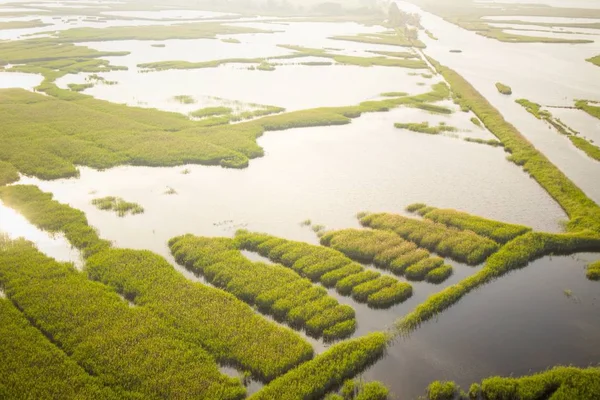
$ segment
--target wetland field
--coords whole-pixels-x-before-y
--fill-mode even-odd
[[[0,399],[97,399],[560,400],[600,400],[600,4],[595,0],[331,0],[197,0],[38,0],[0,0]]]

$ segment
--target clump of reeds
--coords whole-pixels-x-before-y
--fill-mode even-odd
[[[98,209],[112,211],[116,212],[119,217],[123,217],[128,214],[132,214],[132,215],[144,213],[144,208],[136,203],[128,202],[119,197],[107,196],[108,197],[93,199],[92,204],[96,206]]]

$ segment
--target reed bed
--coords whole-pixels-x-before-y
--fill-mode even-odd
[[[449,257],[456,261],[466,263],[470,265],[477,265],[484,261],[492,254],[498,250],[498,245],[490,239],[480,236],[471,231],[460,230],[427,220],[419,220],[398,215],[381,213],[383,214],[369,214],[360,219],[360,223],[364,226],[376,229],[392,231],[404,239],[413,242],[422,247],[445,257]]]
[[[360,265],[355,263],[341,252],[325,247],[278,238],[267,234],[253,233],[241,229],[236,234],[236,240],[240,248],[258,253],[295,271],[299,274],[315,282],[319,282],[328,287],[335,287],[340,295],[351,296],[358,301],[365,302],[373,308],[385,308],[404,301],[412,295],[412,287],[408,284],[366,269]]]
[[[2,379],[0,386],[0,397],[7,399],[13,399],[22,398],[25,393],[31,398],[44,399],[50,398],[73,399],[92,398],[116,400],[121,399],[132,399],[137,398],[133,394],[122,391],[118,393],[102,385],[98,378],[91,376],[79,365],[45,337],[43,333],[32,325],[27,319],[9,300],[0,298],[0,335],[2,342],[0,349],[0,375]]]
[[[355,312],[351,307],[340,304],[327,294],[326,290],[316,286],[293,271],[280,265],[252,262],[242,255],[235,241],[225,238],[205,238],[186,235],[169,240],[171,251],[177,261],[193,272],[202,274],[212,284],[231,293],[241,300],[257,307],[263,312],[271,315],[278,320],[286,322],[294,327],[304,329],[309,335],[330,340],[340,339],[351,335],[356,328]]]
[[[331,391],[341,386],[345,380],[355,376],[377,361],[384,354],[389,338],[386,334],[377,332],[358,338],[345,341],[331,347],[326,351],[275,380],[250,397],[251,400],[265,400],[278,399],[282,400],[315,399],[321,398]]]
[[[91,203],[101,210],[114,211],[119,217],[123,217],[129,214],[134,215],[144,213],[145,209],[138,204],[132,202],[128,202],[118,197],[108,196],[108,197],[93,199]]]
[[[70,264],[59,263],[36,250],[31,243],[21,240],[2,245],[0,263],[0,282],[11,301],[56,345],[102,384],[123,391],[139,392],[143,398],[154,399],[192,397],[200,399],[242,399],[245,395],[245,390],[240,381],[221,374],[214,359],[201,347],[177,338],[172,329],[144,309],[132,308],[108,287],[89,280]]]
[[[162,257],[148,251],[111,249],[89,258],[86,265],[86,272],[90,278],[110,286],[137,306],[146,308],[167,325],[175,327],[182,338],[204,347],[222,364],[234,366],[240,370],[249,372],[260,381],[269,381],[313,357],[312,347],[301,336],[289,329],[280,326],[256,314],[253,309],[232,295],[208,286],[191,282],[178,272]]]
[[[363,229],[347,229],[328,232],[321,237],[321,244],[341,252],[349,258],[362,263],[373,264],[377,267],[390,271],[398,275],[406,274],[407,279],[418,280],[427,280],[428,273],[442,265],[437,265],[420,278],[415,274],[416,270],[424,265],[432,265],[438,262],[438,257],[431,258],[429,252],[419,248],[415,243],[405,240],[393,232],[381,230]],[[448,267],[431,275],[432,281],[444,277],[448,277],[448,268],[452,274],[452,267]],[[410,275],[406,271],[417,265],[421,266],[411,270]],[[434,283],[440,283],[443,280]]]
[[[530,227],[491,220],[459,211],[450,209],[440,209],[427,206],[423,204],[414,204],[407,207],[408,211],[417,213],[427,219],[452,227],[464,230],[468,230],[491,239],[499,243],[504,244],[511,240],[532,230]]]

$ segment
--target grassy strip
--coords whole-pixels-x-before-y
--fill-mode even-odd
[[[443,290],[431,296],[413,311],[397,321],[396,326],[400,333],[406,334],[412,332],[422,323],[434,317],[457,302],[465,295],[471,291],[513,270],[525,267],[529,262],[548,254],[571,254],[584,251],[600,251],[600,238],[585,233],[554,234],[534,232],[529,232],[510,241],[488,259],[483,269],[458,283]]]
[[[92,83],[79,84],[71,83],[72,84],[68,84],[69,89],[76,92],[81,92],[87,89],[94,87],[95,85]]]
[[[119,217],[123,217],[130,213],[133,215],[138,214],[144,213],[144,208],[137,203],[127,202],[121,198],[109,196],[103,198],[93,199],[91,203],[101,210],[106,210],[115,211]]]
[[[179,273],[163,258],[153,253],[146,251],[116,249],[105,251],[88,259],[86,269],[90,278],[109,285],[138,306],[148,308],[168,325],[176,327],[183,337],[206,348],[221,364],[232,365],[242,370],[251,372],[253,376],[264,381],[269,381],[313,357],[312,347],[296,333],[269,321],[254,312],[254,310],[233,296],[205,285],[191,282]]]
[[[455,127],[449,126],[442,122],[437,126],[430,126],[428,122],[421,123],[395,123],[395,127],[399,129],[406,129],[415,132],[430,134],[434,135],[439,134],[445,132],[454,132],[457,130]]]
[[[588,279],[593,280],[600,280],[600,261],[595,262],[588,265],[586,275]]]
[[[396,30],[383,33],[365,33],[352,36],[343,35],[330,37],[330,39],[344,41],[349,41],[361,43],[386,45],[390,45],[394,46],[424,48],[427,46],[416,37],[415,30],[410,30],[396,29]]]
[[[263,156],[263,151],[255,141],[266,131],[284,130],[290,128],[346,124],[366,112],[382,112],[398,106],[421,107],[434,106],[428,103],[442,100],[449,96],[449,89],[444,83],[433,85],[431,92],[406,97],[364,102],[356,106],[319,108],[275,115],[231,126],[219,126],[207,127],[203,121],[192,121],[184,115],[148,109],[130,107],[99,100],[48,84],[43,88],[50,97],[18,89],[0,90],[0,117],[4,123],[0,134],[0,159],[10,163],[22,173],[48,179],[77,176],[76,164],[102,169],[126,164],[154,166],[172,166],[192,163],[237,168],[247,167],[249,159]],[[253,118],[275,111],[275,108],[267,108],[249,112]]]
[[[408,284],[396,280],[392,281],[376,272],[366,270],[358,264],[354,263],[340,252],[329,248],[278,238],[267,234],[253,233],[241,229],[236,234],[236,240],[241,248],[256,252],[295,271],[301,275],[329,287],[335,286],[337,291],[343,295],[351,295],[358,301],[362,301],[375,308],[384,308],[403,301],[412,296],[412,287]],[[367,287],[363,284],[371,282]]]
[[[464,230],[469,230],[503,244],[519,236],[531,231],[531,228],[522,225],[518,225],[495,221],[455,210],[449,209],[439,209],[427,206],[423,204],[413,204],[407,208],[412,212],[416,212],[425,218],[452,227],[458,228]]]
[[[579,231],[589,229],[600,233],[600,207],[589,198],[567,177],[527,140],[520,133],[515,127],[506,121],[498,111],[461,76],[452,70],[431,60],[438,70],[451,85],[456,96],[466,103],[484,124],[504,145],[507,152],[511,153],[509,160],[523,167],[558,203],[571,218],[567,226],[569,231]]]
[[[487,145],[494,147],[503,147],[503,143],[495,139],[483,140],[485,139],[467,137],[462,140],[469,142]]]
[[[102,386],[97,378],[91,376],[80,366],[47,339],[42,332],[33,327],[21,312],[13,306],[9,300],[0,298],[0,335],[2,342],[0,349],[0,374],[2,378],[0,382],[0,397],[5,399],[30,398],[93,399],[108,399],[135,398],[131,394],[125,393],[116,394],[110,389]]]
[[[196,103],[196,99],[193,97],[189,95],[177,95],[173,97],[173,100],[182,104],[194,104]]]
[[[476,265],[484,261],[498,249],[498,245],[490,239],[480,236],[473,232],[469,231],[450,228],[445,225],[426,220],[419,220],[398,215],[381,213],[383,214],[370,214],[360,218],[360,223],[364,226],[376,229],[389,230],[399,235],[399,236],[431,251],[452,259],[472,265]]]
[[[589,101],[583,100],[578,100],[575,104],[576,108],[577,108],[584,111],[593,117],[600,119],[600,106],[592,106]]]
[[[233,113],[233,109],[229,107],[221,107],[209,107],[197,110],[190,113],[189,115],[196,118],[204,118],[212,116],[221,115],[225,115]]]
[[[246,393],[240,381],[221,374],[216,363],[208,353],[200,347],[176,338],[172,330],[144,309],[132,308],[115,293],[105,286],[89,280],[69,264],[59,263],[36,250],[29,242],[17,241],[0,247],[0,281],[7,295],[27,317],[89,373],[97,377],[102,384],[128,391],[139,392],[148,399],[193,397],[207,399],[242,399]]]
[[[21,178],[20,177],[16,168],[11,164],[0,160],[0,187],[17,181]]]
[[[543,400],[575,399],[584,400],[592,400],[600,397],[600,368],[595,367],[583,368],[558,366],[546,371],[527,376],[515,377],[503,377],[497,376],[484,379],[480,384],[473,384],[469,391],[469,398],[474,399],[481,398],[491,400],[518,399]],[[443,382],[435,381],[427,388],[427,400],[440,400],[453,399],[460,394],[460,388],[453,382]]]
[[[22,64],[38,62],[38,67],[40,62],[45,62],[66,59],[77,59],[81,62],[85,62],[88,59],[100,57],[122,56],[130,53],[126,52],[103,52],[69,43],[62,43],[56,39],[43,38],[39,39],[34,39],[14,41],[0,41],[0,60],[5,63],[10,64]],[[52,67],[56,64],[48,64]]]
[[[506,95],[510,95],[512,94],[512,90],[510,86],[505,85],[499,82],[498,81],[495,85],[499,93]]]
[[[482,126],[483,128],[483,126],[480,120],[476,117],[472,117],[470,120],[473,124],[481,128]]]
[[[62,232],[72,245],[79,249],[87,256],[98,252],[110,247],[110,242],[100,239],[95,229],[89,226],[84,213],[69,206],[60,203],[52,199],[52,194],[42,192],[38,187],[27,185],[16,185],[12,186],[0,187],[0,198],[6,206],[13,208],[39,228],[51,232]]]
[[[428,263],[437,262],[438,258],[430,258],[429,252],[418,248],[416,244],[405,240],[393,232],[378,230],[362,229],[347,229],[329,232],[321,237],[321,244],[330,247],[343,253],[350,258],[359,262],[373,264],[378,267],[389,270],[398,275],[406,274],[407,278],[412,277],[413,280],[421,280],[425,279],[431,282],[439,283],[451,275],[452,269],[445,268],[433,273],[433,269],[442,268],[440,263],[417,277],[416,270]],[[432,275],[427,278],[429,271]]]
[[[310,281],[303,279],[296,273],[280,265],[274,265],[252,262],[242,255],[234,241],[226,238],[204,238],[187,235],[174,238],[169,241],[171,251],[177,261],[193,272],[200,273],[211,283],[231,293],[240,299],[259,308],[263,312],[273,315],[276,319],[287,322],[292,326],[305,329],[308,334],[315,337],[323,337],[327,340],[339,339],[351,335],[356,328],[355,312],[351,307],[340,304],[327,294],[326,290],[313,285]]]
[[[569,135],[569,140],[579,149],[586,153],[587,156],[597,161],[600,161],[600,147],[597,146],[591,143],[587,140],[579,136]]]
[[[403,52],[385,51],[367,50],[368,52],[388,57],[407,58],[420,58],[418,54],[411,52]]]
[[[550,112],[545,110],[541,110],[541,105],[537,103],[532,102],[526,99],[518,99],[514,101],[524,107],[527,111],[538,119],[546,119],[552,116]]]
[[[600,55],[593,57],[586,60],[587,61],[595,65],[600,66]]]
[[[128,26],[101,28],[78,28],[61,31],[57,34],[60,42],[90,42],[124,40],[159,40],[182,39],[214,39],[219,35],[227,35],[257,33],[270,33],[272,32],[252,28],[211,22],[210,23],[203,22],[199,23],[186,23],[163,26]]]
[[[41,20],[37,19],[38,20],[22,21],[14,21],[0,22],[0,30],[19,29],[35,28],[44,27],[52,24],[43,23]]]
[[[325,394],[341,385],[347,379],[356,375],[383,356],[389,338],[384,333],[372,333],[362,337],[342,342],[333,346],[312,360],[301,365],[297,368],[278,378],[250,397],[251,400],[269,400],[273,399],[288,400],[315,399],[322,398]]]

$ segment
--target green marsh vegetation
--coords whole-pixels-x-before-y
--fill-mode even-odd
[[[209,107],[197,110],[190,113],[189,115],[196,118],[204,118],[214,116],[231,114],[233,111],[233,109],[229,107],[220,106],[218,107]]]
[[[123,217],[129,214],[134,215],[144,213],[144,208],[136,203],[128,202],[118,197],[108,196],[108,197],[93,199],[92,204],[96,206],[98,209],[103,210],[114,211],[119,217]]]
[[[311,336],[332,340],[344,338],[352,334],[356,328],[355,312],[351,307],[339,304],[336,300],[328,295],[325,289],[314,285],[308,280],[303,278],[295,272],[281,265],[252,262],[240,252],[237,241],[226,238],[205,238],[187,235],[171,239],[169,243],[171,251],[177,262],[194,272],[202,274],[210,283],[231,293],[241,300],[253,305],[263,312],[274,316],[277,320],[287,322],[290,326],[303,329]]]
[[[139,393],[138,398],[157,399],[168,397],[175,398],[180,397],[242,399],[246,392],[240,381],[221,374],[215,361],[203,348],[178,338],[172,327],[167,326],[148,311],[138,307],[132,308],[108,287],[89,280],[75,269],[72,264],[59,263],[36,250],[29,242],[21,240],[1,245],[0,280],[7,296],[27,318],[36,326],[57,346],[103,384],[119,390]]]
[[[192,96],[188,95],[177,95],[173,97],[173,100],[178,102],[182,104],[194,104],[196,103],[196,99]]]
[[[223,41],[221,42],[232,44],[239,44],[241,43],[240,40],[239,40],[235,38],[225,38],[220,40]]]
[[[592,400],[600,397],[600,368],[595,367],[583,368],[558,366],[546,371],[531,375],[518,377],[505,377],[495,376],[484,379],[480,384],[475,383],[469,388],[468,398],[474,400],[482,399],[491,400],[521,399],[536,400],[552,400],[569,399]],[[427,389],[427,400],[452,400],[456,398],[466,399],[467,397],[456,383],[435,381]]]
[[[444,132],[456,132],[457,128],[449,126],[442,122],[437,126],[430,126],[428,122],[423,122],[421,123],[394,123],[395,127],[399,129],[406,129],[414,132],[430,134],[434,135],[443,133]]]
[[[435,40],[437,41],[438,39],[433,33],[428,30],[425,30],[426,35],[427,35],[430,39]]]
[[[599,55],[597,56],[596,56],[586,60],[587,61],[595,65],[600,66],[600,55]]]
[[[470,120],[473,124],[481,128],[483,127],[483,126],[480,120],[476,117],[472,117]]]
[[[526,99],[518,99],[514,101],[524,107],[527,111],[538,119],[546,119],[552,116],[548,110],[542,110],[540,104],[532,102]]]
[[[584,111],[593,117],[600,119],[600,106],[594,106],[591,104],[599,104],[596,102],[589,101],[583,100],[579,100],[575,102],[575,107],[579,109]]]
[[[351,295],[354,299],[360,302],[366,302],[371,308],[387,308],[393,305],[404,301],[412,295],[412,288],[409,284],[381,275],[376,272],[367,270],[359,264],[355,263],[341,252],[327,247],[311,245],[307,243],[291,241],[266,234],[256,233],[241,230],[236,233],[235,239],[240,248],[258,253],[274,262],[280,263],[312,281],[321,283],[327,287],[335,287],[338,293],[347,296]]]
[[[118,395],[110,389],[102,386],[98,379],[89,375],[85,370],[56,346],[28,321],[26,317],[7,299],[0,298],[0,337],[2,337],[0,372],[2,379],[0,386],[0,397],[8,399],[22,398],[25,393],[32,398],[61,398],[66,399],[99,398],[116,400],[120,398],[131,399],[135,397],[130,393],[122,392]],[[0,243],[0,248],[8,244]]]
[[[466,263],[470,265],[477,265],[484,261],[499,248],[498,244],[491,240],[473,232],[454,228],[428,220],[420,220],[399,215],[383,213],[379,214],[369,214],[359,219],[361,224],[369,228],[392,231],[404,239],[415,243],[420,246],[445,257],[449,257],[456,261]]]
[[[362,229],[346,229],[328,232],[320,238],[321,244],[341,252],[353,260],[367,264],[372,264],[379,268],[391,271],[397,275],[406,275],[407,279],[418,280],[425,280],[436,283],[440,283],[452,274],[452,266],[442,266],[443,261],[437,257],[430,258],[429,252],[419,248],[415,243],[405,240],[393,232],[380,230]]]
[[[588,279],[593,280],[600,280],[600,261],[596,261],[588,265],[586,275]]]
[[[0,22],[0,30],[19,29],[36,28],[43,27],[51,25],[41,22],[43,21],[39,20],[21,21],[12,21]]]
[[[498,81],[495,85],[499,93],[506,95],[510,95],[512,94],[512,90],[511,87],[506,85],[499,82]]]
[[[165,48],[166,46],[165,44],[157,43],[153,44],[151,44],[151,47],[158,48]]]
[[[2,186],[18,181],[20,178],[19,174],[16,168],[11,164],[7,162],[0,160],[0,186]]]
[[[500,222],[476,216],[463,212],[451,209],[440,209],[427,206],[423,204],[413,204],[407,207],[407,211],[415,212],[425,218],[444,225],[464,230],[468,230],[489,238],[501,244],[506,243],[515,238],[531,231],[532,229],[525,226]]]
[[[389,340],[389,336],[383,333],[376,332],[354,339],[349,340],[333,345],[325,352],[276,379],[248,398],[252,400],[266,400],[277,399],[286,400],[309,399],[317,399],[338,388],[347,380],[355,376],[374,363],[383,356]]]
[[[396,29],[381,33],[364,33],[351,36],[340,35],[329,38],[335,40],[347,41],[370,44],[389,45],[394,46],[423,48],[427,47],[423,42],[418,39],[418,34],[416,29],[406,28],[408,29]]]
[[[388,57],[407,58],[420,58],[419,55],[413,52],[403,51],[405,52],[385,51],[368,50],[368,52]]]
[[[88,83],[80,84],[70,83],[72,84],[68,84],[69,89],[76,92],[81,92],[87,89],[94,87],[94,84],[92,83]]]
[[[110,286],[139,307],[150,310],[167,325],[175,327],[183,339],[204,347],[222,364],[232,365],[241,370],[248,371],[255,377],[263,381],[269,381],[313,357],[313,351],[309,343],[292,330],[279,326],[255,313],[251,307],[229,294],[205,285],[191,282],[178,272],[162,257],[148,251],[120,249],[110,249],[87,259],[86,272],[90,278]]]
[[[331,397],[331,399],[348,400],[387,400],[389,395],[389,389],[379,381],[367,382],[357,379],[353,379],[345,381],[340,391],[340,394],[334,394],[330,395],[339,397]]]

